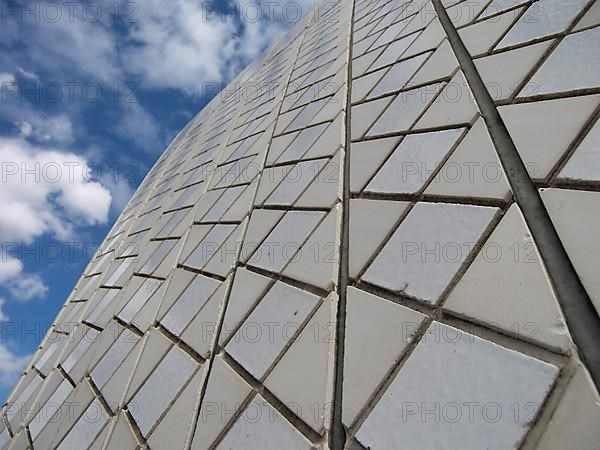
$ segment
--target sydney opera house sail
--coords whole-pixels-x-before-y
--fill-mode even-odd
[[[82,275],[1,411],[0,449],[22,450],[251,449],[598,450],[600,439],[600,275],[600,4],[592,0],[344,0],[321,3],[230,83],[177,136],[144,179]]]

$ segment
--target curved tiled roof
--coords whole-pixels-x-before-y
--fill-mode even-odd
[[[599,441],[600,285],[597,269],[600,258],[600,164],[598,112],[600,103],[600,9],[594,0],[495,0],[439,1],[357,0],[323,4],[252,64],[181,131],[143,181],[85,271],[3,409],[0,443],[2,449],[295,449],[319,447],[337,449],[596,449]]]

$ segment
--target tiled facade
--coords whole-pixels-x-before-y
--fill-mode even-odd
[[[1,412],[0,449],[310,449],[491,449],[596,450],[600,441],[600,320],[600,226],[600,3],[590,0],[357,0],[322,4],[241,74],[178,135],[142,183],[84,273]]]

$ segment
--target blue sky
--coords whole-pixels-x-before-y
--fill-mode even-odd
[[[75,284],[96,247],[101,242],[132,193],[169,141],[228,81],[312,6],[312,0],[271,2],[243,1],[149,0],[102,0],[90,2],[17,1],[3,0],[0,4],[0,162],[2,166],[0,192],[0,397],[5,398]]]

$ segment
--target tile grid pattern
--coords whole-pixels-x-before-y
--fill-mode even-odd
[[[596,1],[514,0],[441,1],[360,0],[325,4],[241,74],[177,136],[138,189],[84,273],[1,412],[0,448],[115,448],[315,448],[407,448],[478,448],[594,448],[600,411],[597,390],[577,352],[540,253],[514,195],[489,130],[435,7],[443,6],[471,57],[541,198],[571,262],[596,309],[600,306],[600,287],[593,271],[600,237],[593,234],[599,208],[597,119],[599,108],[598,50],[591,44],[600,24]],[[585,409],[585,419],[574,418],[574,408]]]

